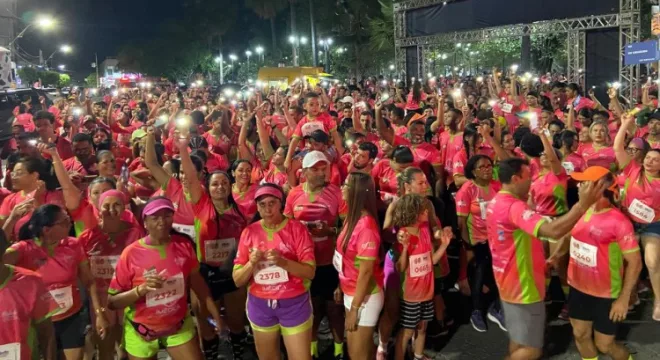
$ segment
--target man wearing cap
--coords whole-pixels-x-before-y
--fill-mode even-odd
[[[487,208],[486,222],[488,243],[491,250],[493,270],[500,295],[506,328],[510,339],[508,359],[539,359],[542,355],[545,320],[545,279],[546,265],[544,247],[539,238],[550,238],[559,239],[569,232],[582,215],[602,196],[605,186],[600,182],[587,182],[580,188],[579,201],[568,213],[555,219],[550,223],[542,216],[530,208],[526,202],[532,181],[528,160],[517,158],[510,158],[500,162],[499,178],[502,183],[502,189],[491,201]],[[558,254],[550,254],[549,263],[553,263]]]
[[[312,355],[318,358],[317,330],[324,313],[327,314],[334,338],[335,348],[335,356],[343,354],[343,346],[344,322],[342,314],[342,307],[334,303],[334,290],[339,284],[338,274],[332,264],[333,252],[339,227],[340,209],[345,209],[340,189],[337,185],[326,182],[326,173],[330,164],[324,153],[317,151],[310,151],[304,156],[302,164],[302,171],[306,181],[292,189],[288,195],[284,213],[285,217],[297,219],[307,226],[314,242],[314,248],[317,267],[315,277],[312,281],[310,290],[315,313],[312,337]]]
[[[626,319],[631,296],[635,290],[642,264],[639,247],[632,222],[615,206],[619,199],[619,190],[614,176],[605,167],[593,166],[582,172],[572,172],[571,177],[578,181],[599,181],[608,187],[591,208],[579,220],[571,232],[570,244],[567,240],[570,257],[568,268],[568,283],[570,287],[568,302],[569,315],[577,348],[582,358],[589,360],[597,359],[599,351],[616,360],[627,360],[630,355],[627,349],[615,341],[618,323]]]
[[[305,138],[306,142],[306,148],[294,158],[294,164],[289,168],[293,169],[294,178],[290,178],[290,182],[294,182],[293,186],[305,182],[304,174],[300,171],[302,167],[300,159],[304,160],[304,156],[309,152],[315,151],[323,153],[330,166],[327,167],[326,172],[326,180],[335,185],[340,186],[345,178],[345,173],[344,169],[340,168],[336,162],[337,159],[329,154],[331,149],[329,149],[328,144],[329,138],[327,134],[320,130],[316,130]]]

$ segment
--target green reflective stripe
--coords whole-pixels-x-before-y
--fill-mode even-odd
[[[636,248],[624,251],[621,252],[624,254],[626,254],[638,252],[641,250],[639,249],[641,248],[637,247]]]
[[[108,294],[111,295],[116,295],[122,292],[121,291],[121,290],[109,288],[108,290]]]
[[[75,221],[74,224],[74,231],[77,237],[85,230],[85,223],[81,221]]]
[[[610,296],[615,299],[618,298],[622,288],[622,276],[621,276],[623,264],[623,255],[620,248],[619,243],[613,242],[608,245],[609,272],[610,274],[610,286],[611,292]]]
[[[630,186],[631,180],[630,178],[626,178],[624,185],[623,191],[622,191],[620,203],[623,204],[625,200],[629,186]]]
[[[0,283],[0,290],[1,290],[13,279],[14,275],[14,266],[10,265],[3,265],[6,266],[9,270],[8,276],[4,279],[2,283]]]
[[[303,279],[303,285],[306,290],[308,290],[310,289],[312,280],[304,278]],[[306,262],[301,262],[304,264],[310,265],[316,268],[316,264],[315,261],[308,261]]]
[[[167,187],[168,187],[169,183],[172,179],[173,178],[168,178],[168,181],[166,183],[161,185],[161,189],[162,191],[166,191]]]
[[[472,222],[473,216],[472,214],[468,214],[466,221],[466,224],[468,232],[468,239],[470,243],[470,245],[474,245],[475,242],[473,238],[473,224]]]
[[[555,200],[555,206],[556,214],[563,214],[569,211],[566,198],[566,190],[562,185],[558,185],[553,188],[553,196]]]
[[[144,247],[148,249],[150,249],[157,250],[161,259],[166,259],[166,248],[167,244],[163,245],[154,245],[146,244],[145,239],[145,238],[143,238],[139,240],[139,244]]]
[[[244,267],[244,265],[237,264],[233,266],[233,271],[240,269]]]
[[[533,236],[538,238],[539,236],[538,234],[541,226],[546,222],[546,219],[541,219],[535,226],[533,232]]]
[[[34,322],[31,322],[28,328],[28,335],[26,343],[30,351],[31,357],[32,360],[41,360],[40,352],[36,350],[39,350],[38,336]]]
[[[201,240],[201,226],[202,228],[201,220],[195,216],[194,220],[194,224],[193,224],[195,231],[195,242],[198,261],[201,263],[203,262],[202,250],[201,245],[202,241]]]
[[[513,231],[512,236],[514,241],[516,264],[518,270],[521,301],[524,304],[528,304],[538,302],[542,300],[536,285],[534,277],[532,245],[532,239],[527,233],[519,229]],[[541,220],[539,224],[544,223]],[[537,223],[537,229],[539,226]]]

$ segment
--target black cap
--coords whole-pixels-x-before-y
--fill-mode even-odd
[[[328,134],[324,132],[325,131],[319,129],[314,131],[309,135],[304,137],[306,139],[311,139],[317,142],[323,143],[326,144],[329,142],[329,138]]]

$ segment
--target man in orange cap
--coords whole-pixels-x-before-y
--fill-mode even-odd
[[[569,251],[568,282],[570,289],[568,300],[569,315],[577,348],[582,358],[588,360],[597,360],[599,352],[609,355],[613,360],[628,360],[630,355],[625,347],[615,341],[617,323],[625,320],[631,295],[635,289],[642,266],[640,251],[633,226],[629,218],[616,207],[619,196],[618,187],[614,177],[607,168],[593,165],[582,172],[575,172],[570,176],[577,181],[599,182],[607,188],[595,203],[579,220],[572,230]]]
[[[487,237],[492,256],[493,273],[499,290],[503,314],[494,317],[508,330],[510,341],[508,358],[532,360],[540,358],[542,354],[545,320],[545,257],[544,248],[540,238],[552,238],[559,239],[569,232],[584,213],[602,196],[605,186],[600,182],[589,182],[580,188],[579,201],[569,212],[549,223],[538,213],[530,208],[526,202],[529,192],[532,179],[528,161],[520,158],[510,158],[500,162],[499,176],[502,183],[502,189],[491,201],[487,209]]]

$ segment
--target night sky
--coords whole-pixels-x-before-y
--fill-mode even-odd
[[[43,0],[18,0],[18,16],[26,20],[33,13],[51,13],[58,21],[58,28],[47,33],[31,28],[26,35],[17,42],[31,55],[37,55],[41,47],[45,58],[65,43],[74,47],[74,53],[67,55],[55,54],[53,65],[66,64],[68,70],[72,70],[76,77],[85,76],[94,70],[89,66],[94,60],[94,52],[98,53],[99,63],[107,56],[114,56],[122,45],[132,38],[156,36],[157,30],[164,19],[176,19],[181,16],[182,0],[52,0],[47,2]],[[22,24],[17,31],[23,29]]]

